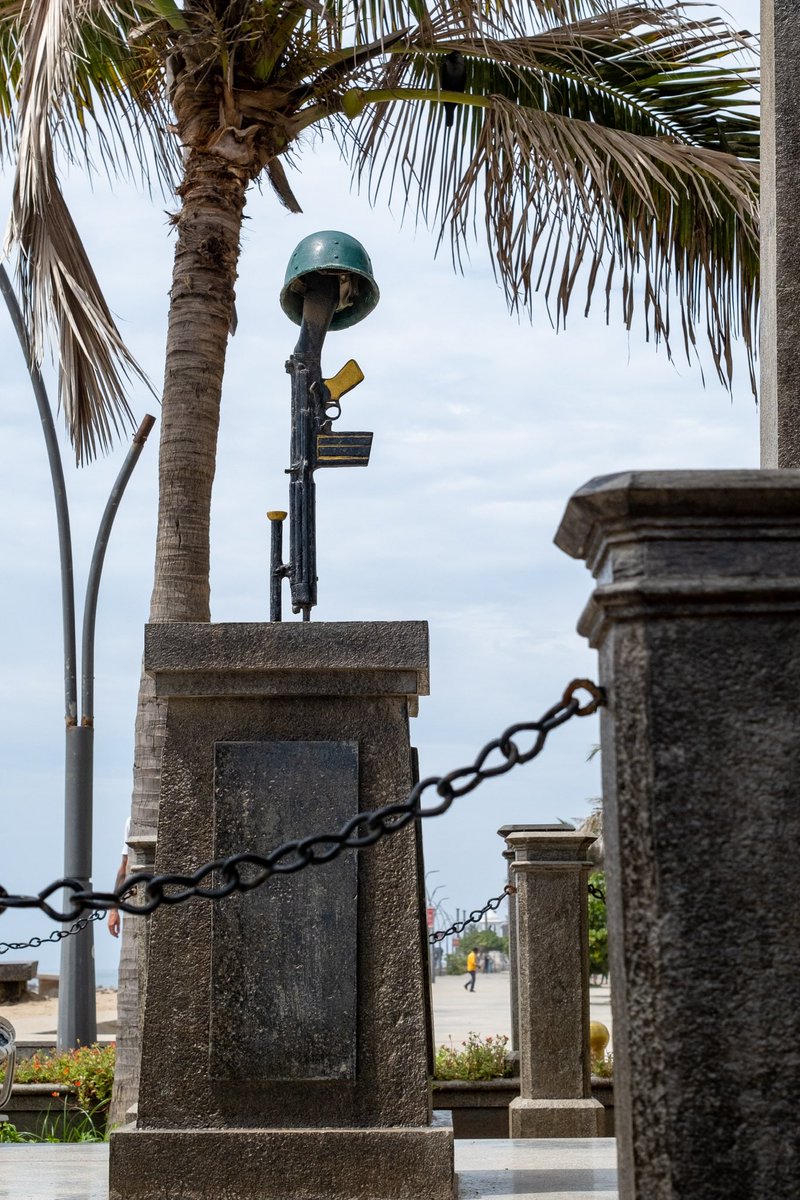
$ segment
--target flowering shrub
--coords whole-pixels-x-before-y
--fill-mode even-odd
[[[605,1052],[601,1057],[592,1057],[591,1068],[592,1074],[605,1078],[613,1078],[613,1054],[609,1052]]]
[[[506,1049],[509,1039],[506,1035],[488,1036],[484,1039],[474,1032],[470,1032],[466,1041],[461,1043],[461,1049],[457,1049],[451,1041],[449,1045],[442,1045],[437,1051],[435,1063],[435,1077],[441,1080],[485,1080],[510,1076],[512,1072],[512,1065],[507,1056]]]
[[[104,1119],[110,1105],[115,1063],[115,1044],[94,1044],[80,1047],[72,1051],[63,1053],[35,1054],[30,1058],[18,1062],[15,1071],[15,1082],[20,1084],[47,1083],[66,1085],[73,1089],[80,1107],[95,1118]],[[0,1080],[4,1072],[0,1069]]]

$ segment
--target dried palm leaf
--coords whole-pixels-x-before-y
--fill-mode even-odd
[[[122,341],[60,189],[54,163],[54,140],[58,140],[67,155],[91,164],[92,145],[107,170],[130,172],[134,159],[147,180],[152,169],[166,179],[173,164],[169,146],[162,133],[163,102],[156,79],[154,58],[129,51],[119,20],[119,10],[101,0],[45,0],[29,5],[3,0],[0,4],[0,40],[7,66],[5,99],[10,108],[8,128],[13,131],[17,164],[4,252],[16,252],[18,281],[34,362],[42,364],[50,328],[58,330],[59,399],[79,463],[107,448],[121,424],[132,420],[126,397],[130,376],[143,374]]]

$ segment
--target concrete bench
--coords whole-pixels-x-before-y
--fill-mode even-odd
[[[38,968],[38,961],[31,962],[0,962],[0,1003],[11,1003],[21,1000],[26,994],[28,981],[36,976]]]

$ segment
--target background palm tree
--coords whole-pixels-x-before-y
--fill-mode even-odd
[[[450,240],[455,263],[481,220],[511,308],[529,308],[534,291],[543,290],[560,325],[577,287],[587,306],[598,287],[608,309],[618,294],[627,325],[640,307],[655,339],[693,351],[699,334],[706,333],[719,377],[730,380],[732,342],[742,337],[752,366],[757,304],[757,123],[752,104],[753,72],[732,53],[748,51],[750,39],[660,0],[616,6],[608,0],[464,0],[427,6],[422,0],[371,0],[333,5],[312,0],[79,0],[0,0],[0,156],[17,168],[6,249],[16,254],[18,282],[35,358],[42,360],[48,328],[56,330],[60,399],[79,462],[105,447],[128,418],[127,375],[138,370],[119,337],[59,188],[58,156],[124,171],[136,166],[180,197],[162,400],[158,534],[151,620],[209,620],[209,518],[226,344],[235,322],[234,291],[246,189],[265,174],[286,208],[300,209],[283,164],[294,163],[311,128],[331,133],[352,162],[354,175],[377,197],[399,189],[412,210]],[[137,721],[133,833],[155,833],[161,734],[158,706],[144,678]],[[124,1114],[135,1076],[136,1046],[122,1028],[114,1121]],[[441,90],[442,62],[460,66],[444,77],[465,91]],[[671,325],[670,306],[678,306],[677,335]],[[457,105],[446,124],[444,105]]]

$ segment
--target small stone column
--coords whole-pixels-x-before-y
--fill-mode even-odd
[[[509,929],[509,974],[511,1029],[511,1051],[519,1052],[519,1018],[517,952],[517,908],[515,896],[511,894],[508,905]],[[556,825],[505,825],[498,830],[498,835],[505,840],[511,832],[533,830],[567,830],[575,828],[563,821]],[[515,857],[515,850],[507,846],[502,854],[507,864],[507,882],[516,888],[516,884],[511,867]]]
[[[515,856],[510,868],[517,891],[517,976],[520,1055],[520,1095],[509,1107],[511,1138],[555,1138],[600,1136],[604,1107],[591,1098],[589,1051],[588,915],[587,884],[591,865],[585,854],[594,837],[572,831],[515,828],[505,839]]]
[[[118,980],[117,1033],[116,1037],[117,1063],[125,1060],[130,1070],[130,1080],[124,1091],[115,1086],[108,1122],[113,1128],[135,1119],[140,1067],[141,1033],[147,972],[147,945],[150,923],[142,918],[123,915]],[[129,835],[128,874],[151,870],[155,863],[156,835]]]
[[[798,877],[800,748],[800,471],[631,472],[593,480],[572,497],[556,539],[563,551],[586,560],[598,583],[578,628],[600,652],[600,682],[608,689],[608,707],[600,712],[614,1033],[614,1070],[620,1200],[792,1200],[800,1194],[797,1100],[800,1077],[800,882]]]
[[[413,824],[361,852],[346,851],[333,862],[273,879],[258,889],[217,902],[197,901],[159,909],[151,919],[137,1121],[111,1135],[109,1200],[420,1200],[452,1200],[454,1189],[452,1132],[431,1128],[416,835]],[[167,708],[155,870],[182,872],[247,849],[264,853],[294,839],[337,830],[353,815],[405,799],[413,781],[408,719],[428,689],[427,627],[422,623],[329,624],[316,622],[256,625],[154,625],[146,628],[145,663]]]
[[[516,897],[513,893],[508,900],[508,947],[510,1003],[511,1037],[511,1050],[516,1053],[519,1049],[519,1017],[517,955],[517,914]],[[512,872],[512,863],[514,859],[514,851],[508,848],[502,852],[507,864],[507,881],[509,885],[516,887]],[[498,831],[501,836],[505,836],[504,831],[507,827],[503,827]]]

